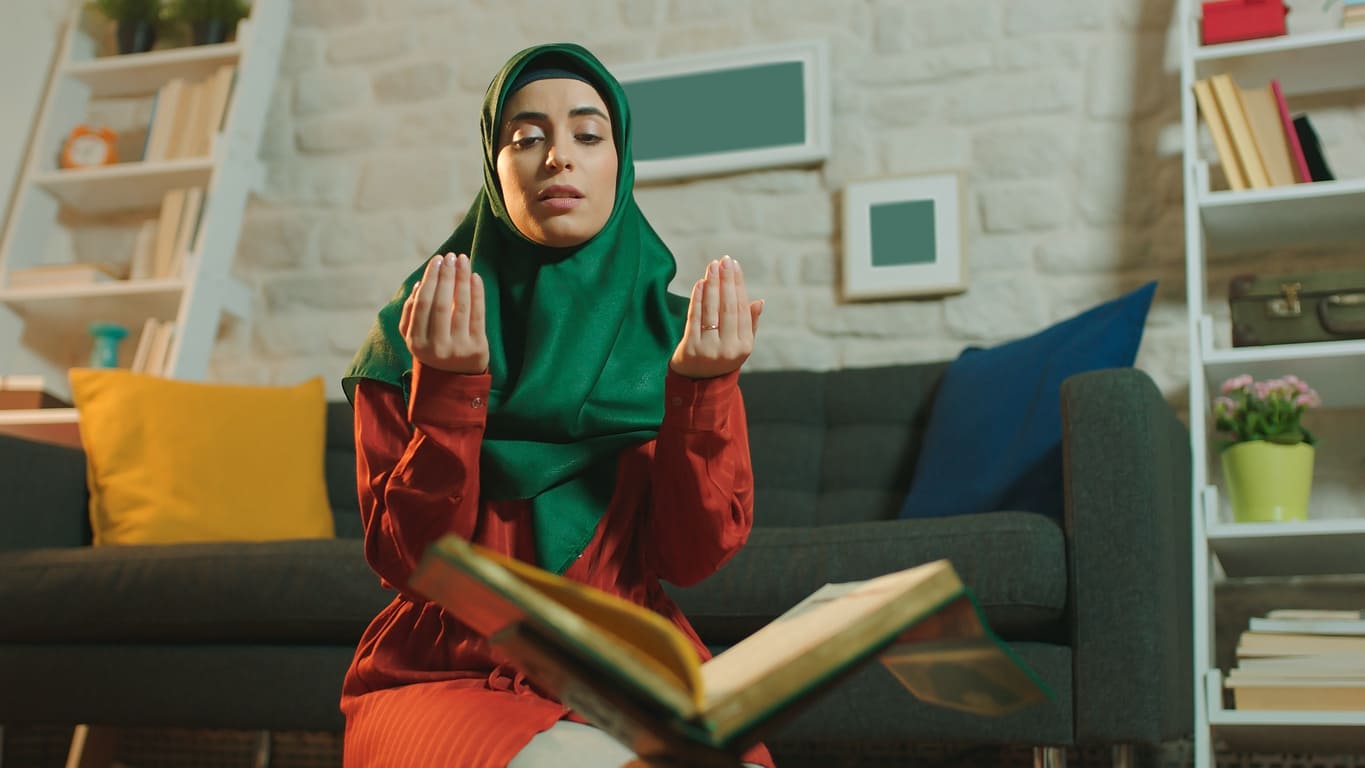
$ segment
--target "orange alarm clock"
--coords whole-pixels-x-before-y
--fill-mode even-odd
[[[117,163],[117,155],[115,147],[116,134],[106,127],[92,128],[82,123],[74,128],[64,143],[60,161],[61,167],[65,169],[92,167]]]

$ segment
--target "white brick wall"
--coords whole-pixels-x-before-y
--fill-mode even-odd
[[[611,66],[713,49],[821,36],[830,41],[835,110],[832,155],[818,167],[771,170],[640,187],[638,202],[677,255],[683,291],[709,260],[726,252],[742,260],[755,294],[768,300],[752,368],[823,368],[951,358],[965,346],[1013,339],[1154,278],[1162,281],[1139,361],[1174,400],[1181,400],[1186,382],[1183,255],[1176,36],[1171,32],[1172,0],[578,0],[295,0],[294,20],[266,136],[267,185],[249,210],[235,270],[258,290],[254,318],[218,345],[214,374],[228,380],[289,382],[319,372],[336,385],[375,310],[407,272],[443,241],[483,180],[477,119],[485,86],[508,55],[529,44],[559,40],[581,41]],[[847,304],[837,298],[840,188],[852,179],[943,170],[962,169],[968,178],[969,291],[952,298]],[[1360,110],[1317,120],[1329,158],[1360,164],[1365,127]],[[1268,258],[1214,267],[1231,273],[1275,263]]]

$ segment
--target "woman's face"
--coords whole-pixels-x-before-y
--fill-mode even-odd
[[[513,94],[505,103],[498,141],[497,172],[507,213],[523,235],[538,243],[553,247],[576,246],[592,238],[604,225],[614,208],[618,161],[608,109],[593,86],[572,78],[534,80]]]

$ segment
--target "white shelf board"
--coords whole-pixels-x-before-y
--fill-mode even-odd
[[[18,410],[0,411],[0,434],[6,434],[34,440],[78,447],[81,445],[77,410],[73,408],[50,408],[46,409]]]
[[[1365,407],[1365,340],[1342,340],[1325,342],[1230,348],[1210,348],[1210,341],[1205,333],[1203,359],[1210,399],[1216,397],[1223,381],[1246,372],[1258,380],[1274,378],[1292,373],[1310,384],[1320,395],[1326,408],[1348,408]],[[1205,317],[1204,327],[1211,327],[1212,319]]]
[[[61,286],[0,290],[0,300],[29,322],[46,326],[52,329],[79,330],[93,322],[114,322],[128,328],[130,334],[138,331],[148,316],[170,321],[175,318],[185,286],[182,280],[169,280],[114,281],[82,286]]]
[[[1240,710],[1224,708],[1222,701],[1222,675],[1214,669],[1209,675],[1206,691],[1208,703],[1208,721],[1215,738],[1225,742],[1235,750],[1254,752],[1283,752],[1287,750],[1318,752],[1337,750],[1346,753],[1356,750],[1365,742],[1365,711],[1296,711]]]
[[[91,97],[112,97],[151,93],[172,78],[181,77],[193,80],[208,76],[224,64],[236,63],[242,53],[242,47],[236,42],[191,46],[133,54],[113,55],[68,63],[60,73],[85,83],[91,90]]]
[[[1233,251],[1365,240],[1365,178],[1307,183],[1240,191],[1222,190],[1202,193],[1198,202],[1209,251]]]
[[[1262,523],[1243,523],[1213,522],[1207,526],[1206,535],[1209,545],[1218,557],[1228,578],[1359,573],[1365,570],[1365,517],[1349,519],[1327,519]]]
[[[1288,95],[1335,91],[1365,86],[1365,68],[1360,65],[1365,59],[1365,29],[1340,29],[1199,47],[1192,53],[1196,79],[1204,79],[1219,73],[1231,73],[1241,87],[1258,87],[1266,85],[1272,78],[1278,79]]]
[[[206,186],[215,167],[211,156],[150,163],[130,162],[89,169],[53,171],[37,174],[33,181],[59,199],[63,204],[88,212],[105,212],[151,208],[159,206],[165,193],[173,189]]]

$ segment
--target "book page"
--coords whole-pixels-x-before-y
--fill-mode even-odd
[[[878,617],[893,621],[892,635],[900,630],[909,619],[925,616],[963,588],[947,561],[939,561],[861,582],[826,585],[766,626],[701,666],[707,711],[780,672],[796,669],[798,659],[808,667],[836,665],[846,657],[856,657],[861,646],[883,639],[863,627]],[[819,678],[822,670],[811,668],[801,673],[809,676],[798,687]],[[899,606],[897,611],[885,612],[893,604]],[[824,653],[812,655],[817,648]]]
[[[409,583],[485,636],[494,637],[518,621],[532,622],[541,634],[595,667],[601,675],[617,679],[687,719],[697,714],[699,661],[688,640],[671,622],[655,613],[608,594],[448,535],[428,549]]]
[[[880,657],[882,664],[919,700],[947,708],[981,715],[998,716],[1016,711],[1043,698],[1045,688],[987,630],[976,605],[969,596],[964,595],[930,617],[907,630]]]

